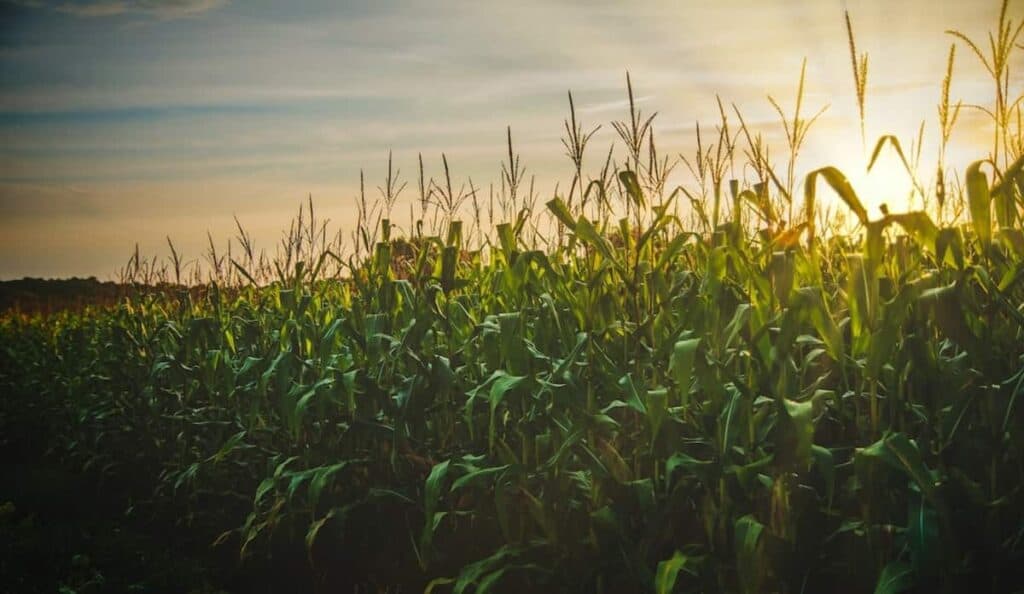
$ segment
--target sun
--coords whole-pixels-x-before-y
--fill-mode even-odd
[[[921,209],[921,195],[915,191],[915,181],[911,177],[898,154],[889,146],[884,147],[869,171],[867,167],[870,159],[870,148],[865,149],[858,140],[854,142],[834,145],[819,153],[825,164],[833,165],[845,175],[868,214],[869,219],[874,220],[883,216],[885,212],[899,213]],[[847,208],[832,192],[820,192],[822,197],[840,210]]]
[[[896,213],[912,210],[914,198],[912,198],[915,183],[899,158],[894,155],[887,158],[884,154],[874,164],[870,171],[864,165],[852,168],[847,176],[872,219],[882,215],[885,211]]]

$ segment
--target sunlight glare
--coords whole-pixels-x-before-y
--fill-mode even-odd
[[[847,175],[849,180],[872,220],[882,215],[882,205],[886,206],[889,212],[896,213],[905,212],[913,208],[910,199],[914,184],[897,155],[882,153],[869,172],[865,166],[853,167]]]

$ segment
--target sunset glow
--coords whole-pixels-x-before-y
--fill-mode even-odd
[[[661,154],[691,154],[697,120],[710,131],[717,120],[716,94],[741,110],[749,125],[779,147],[783,134],[766,94],[790,110],[802,59],[807,58],[806,113],[828,106],[801,151],[798,172],[832,163],[848,172],[874,215],[882,202],[903,209],[909,181],[892,154],[885,154],[871,176],[864,173],[865,159],[880,134],[897,134],[908,150],[922,120],[927,121],[921,175],[927,183],[936,162],[935,109],[951,37],[943,31],[954,25],[971,35],[984,36],[999,9],[996,3],[918,0],[896,3],[881,1],[679,3],[675,2],[519,3],[485,7],[474,2],[303,3],[302,11],[279,3],[218,0],[75,2],[8,0],[1,3],[3,49],[0,53],[0,277],[112,275],[138,242],[143,253],[163,255],[170,235],[190,259],[200,256],[208,237],[227,238],[233,231],[235,214],[268,249],[300,203],[310,195],[337,226],[351,225],[361,168],[375,196],[390,149],[406,180],[414,177],[417,155],[423,153],[428,175],[438,175],[444,151],[460,184],[471,178],[478,188],[499,182],[506,124],[541,196],[549,196],[571,168],[558,139],[570,89],[586,126],[602,125],[587,156],[595,168],[614,138],[610,121],[625,118],[625,72],[631,72],[641,110],[653,114]],[[860,51],[870,55],[865,146],[832,140],[860,137],[843,15],[850,10]],[[953,83],[954,100],[989,102],[991,90],[975,57],[961,47]],[[988,144],[987,123],[979,113],[964,110],[948,159],[958,167]]]

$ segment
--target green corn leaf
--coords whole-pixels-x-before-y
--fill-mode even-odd
[[[633,203],[636,207],[641,208],[645,207],[646,201],[635,172],[628,170],[619,172],[619,179],[625,189],[627,196]]]
[[[874,271],[882,262],[886,243],[884,232],[889,223],[885,218],[877,221],[870,221],[865,223],[866,230],[865,239],[865,258]]]
[[[928,505],[922,497],[911,497],[908,513],[907,540],[913,566],[917,575],[935,572],[936,564],[940,562],[940,531],[938,514],[935,509]]]
[[[881,327],[870,335],[867,360],[865,366],[865,372],[868,378],[879,378],[884,365],[890,362],[892,354],[896,351],[899,341],[900,319],[892,319],[896,317],[889,314],[891,310],[886,308]]]
[[[245,447],[245,443],[244,439],[248,433],[243,430],[231,436],[218,451],[217,453],[207,459],[208,462],[216,463],[224,460],[231,452],[240,447]]]
[[[1013,229],[1003,228],[998,232],[998,237],[1017,258],[1024,260],[1024,232],[1020,229]]]
[[[1018,262],[1007,270],[1001,279],[997,287],[999,291],[1005,293],[1011,289],[1021,278],[1024,278],[1024,260]]]
[[[613,264],[618,270],[623,270],[622,266],[615,256],[613,248],[606,238],[600,234],[590,221],[581,215],[577,220],[575,232],[578,237],[584,242],[598,250],[602,257]]]
[[[420,549],[421,565],[425,568],[430,559],[433,535],[438,519],[436,518],[437,508],[440,499],[443,482],[447,475],[451,460],[446,460],[433,466],[425,482],[424,498],[425,524],[420,537]]]
[[[1012,194],[1010,187],[1020,180],[1023,173],[1024,175],[1024,155],[1020,155],[1003,173],[998,182],[993,185],[992,190],[992,195],[1000,194],[1007,192]]]
[[[944,228],[939,230],[936,239],[936,256],[939,261],[954,266],[958,269],[963,269],[965,261],[964,256],[963,241],[958,228]]]
[[[496,226],[498,236],[502,251],[505,256],[507,261],[511,261],[512,256],[517,250],[517,239],[511,224],[507,223],[501,223]]]
[[[467,486],[473,485],[493,476],[501,473],[510,468],[509,464],[500,466],[492,467],[475,470],[464,475],[452,483],[451,491],[454,492]]]
[[[310,505],[314,508],[316,508],[322,492],[337,473],[344,469],[357,460],[348,460],[332,465],[318,468],[313,472],[308,491],[308,497]]]
[[[825,344],[829,354],[835,361],[843,361],[845,349],[842,333],[831,314],[825,301],[825,297],[820,288],[801,288],[799,293],[803,299],[811,322]]]
[[[814,461],[814,465],[821,474],[826,484],[826,494],[829,507],[831,507],[835,491],[835,484],[836,476],[834,456],[830,450],[822,446],[816,445],[812,445],[811,451]]]
[[[657,437],[663,422],[668,414],[668,391],[665,387],[647,391],[647,416],[650,427],[652,447],[654,441]]]
[[[719,422],[721,438],[720,451],[723,457],[728,456],[731,449],[732,443],[735,438],[737,421],[739,416],[738,411],[742,399],[742,395],[740,391],[731,386],[732,390],[728,390],[728,401],[719,417]]]
[[[742,591],[746,594],[755,594],[761,592],[761,588],[766,569],[763,557],[762,536],[765,527],[751,515],[746,515],[736,521],[734,538],[736,551],[737,565]]]
[[[695,237],[695,234],[687,233],[679,233],[672,238],[667,246],[662,249],[658,255],[658,258],[654,268],[658,270],[664,271],[676,260],[688,241]]]
[[[678,469],[683,469],[695,474],[703,473],[714,465],[714,461],[708,461],[698,460],[687,454],[682,452],[676,452],[669,457],[665,464],[665,476],[666,480],[670,480]]]
[[[685,406],[689,398],[689,391],[693,376],[693,372],[696,354],[700,344],[701,338],[683,339],[675,343],[669,362],[669,370],[677,387],[681,401],[681,405]]]
[[[647,409],[640,396],[640,392],[635,384],[631,373],[619,378],[618,385],[625,391],[627,405],[638,412],[646,415]]]
[[[446,241],[446,247],[453,247],[460,250],[462,245],[463,226],[462,221],[454,220],[449,223],[449,228]]]
[[[576,222],[573,218],[567,206],[561,198],[556,197],[546,203],[548,208],[562,224],[566,226],[571,231],[575,231],[576,226]]]
[[[489,395],[490,414],[489,419],[489,447],[493,450],[495,443],[497,418],[496,414],[498,407],[508,393],[522,384],[527,378],[527,376],[515,376],[509,375],[503,372],[498,372],[499,374],[491,384]]]
[[[929,498],[933,504],[938,505],[936,485],[931,473],[925,464],[915,443],[902,433],[893,433],[886,436],[869,446],[857,450],[856,457],[861,460],[879,460],[892,468],[902,472],[918,486],[923,494]]]
[[[877,160],[882,150],[887,143],[891,145],[896,152],[905,170],[913,178],[911,173],[912,169],[908,161],[905,156],[898,138],[893,135],[883,135],[878,140],[872,152],[867,169],[870,172]]]
[[[983,246],[987,246],[991,239],[991,197],[987,177],[980,168],[984,161],[976,161],[969,166],[966,173],[966,187],[970,212],[974,230]]]
[[[688,557],[677,550],[669,559],[659,562],[656,570],[654,586],[656,594],[672,594],[680,571],[685,569],[689,559]]]
[[[440,586],[446,586],[454,583],[457,581],[453,578],[440,577],[432,580],[428,583],[424,591],[424,594],[433,594],[435,589]]]
[[[740,303],[737,307],[730,321],[724,330],[724,334],[722,346],[726,348],[733,346],[737,338],[743,330],[748,324],[752,310],[751,303]]]
[[[924,463],[920,452],[915,443],[902,433],[894,433],[884,439],[885,446],[891,452],[894,459],[898,461],[898,467],[905,471],[915,482],[925,495],[932,499],[936,498],[936,491],[935,482],[930,472]]]
[[[886,220],[898,224],[921,245],[932,251],[936,250],[936,242],[939,232],[939,230],[929,216],[923,211],[917,211],[900,214],[887,215]]]
[[[440,276],[441,284],[445,291],[449,291],[456,287],[456,272],[459,254],[457,246],[449,245],[444,247],[442,251]]]
[[[297,401],[294,408],[293,417],[294,429],[298,431],[308,408],[315,397],[334,384],[334,377],[328,377],[320,380],[306,391]]]
[[[874,590],[874,594],[898,594],[906,591],[914,587],[915,582],[913,569],[908,563],[896,561],[886,565],[879,577]]]
[[[852,186],[844,174],[834,167],[828,166],[813,171],[806,176],[805,183],[805,202],[808,206],[808,226],[813,227],[814,223],[813,219],[816,187],[816,182],[819,176],[823,178],[850,209],[862,224],[868,224],[868,215]]]
[[[315,567],[313,551],[317,539],[320,533],[325,527],[335,522],[339,523],[343,526],[350,510],[351,506],[347,506],[340,508],[333,508],[324,516],[314,521],[309,525],[305,538],[305,542],[307,554],[311,567]]]
[[[276,477],[269,477],[264,479],[263,479],[257,488],[254,498],[253,507],[258,509],[261,501],[265,496],[275,488],[276,484]]]
[[[463,566],[460,571],[455,583],[453,594],[463,594],[471,591],[480,594],[480,585],[487,577],[497,573],[497,577],[491,577],[487,583],[488,588],[494,587],[496,581],[520,554],[520,548],[510,545],[505,545],[489,556],[477,561]],[[473,590],[468,589],[475,586]]]
[[[815,430],[814,419],[814,404],[810,401],[798,402],[787,399],[781,399],[777,444],[775,449],[777,457],[782,464],[787,465],[796,470],[805,470],[811,465],[813,440]]]
[[[1016,187],[1024,187],[1024,155],[1020,155],[1003,173],[1002,177],[993,185],[991,193],[995,207],[997,222],[1002,229],[1010,229],[1015,225],[1018,214],[1016,199],[1018,192]]]
[[[764,222],[773,223],[777,222],[777,218],[767,197],[750,190],[744,190],[738,194],[737,198],[741,203],[746,201]]]

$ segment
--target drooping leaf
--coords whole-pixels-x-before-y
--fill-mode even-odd
[[[911,557],[912,564],[917,574],[935,574],[940,560],[940,532],[938,512],[919,496],[911,498],[908,511],[907,540]]]
[[[893,214],[887,215],[886,219],[899,225],[920,244],[930,250],[935,252],[936,246],[936,241],[939,233],[939,229],[925,212],[921,211],[917,211],[899,214]]]
[[[453,482],[451,489],[452,493],[456,491],[470,485],[481,482],[486,479],[502,472],[508,469],[510,465],[499,466],[477,469],[462,476]]]
[[[912,588],[915,584],[913,569],[910,565],[904,562],[896,561],[886,565],[879,577],[874,590],[874,594],[899,594]]]
[[[493,449],[496,437],[497,421],[496,415],[498,407],[509,392],[521,385],[527,378],[527,376],[517,376],[509,375],[501,371],[491,384],[489,395],[490,414],[489,419],[489,445]]]
[[[751,515],[747,515],[738,519],[735,524],[735,534],[734,538],[737,560],[737,565],[742,591],[746,594],[755,594],[761,592],[761,588],[766,571],[761,535],[764,531],[764,525],[759,522]]]
[[[814,460],[814,464],[818,471],[822,476],[826,484],[826,495],[829,506],[831,506],[835,491],[835,484],[836,476],[834,455],[828,448],[816,444],[812,446],[811,453]]]
[[[669,559],[659,562],[656,570],[654,587],[656,594],[671,594],[674,590],[678,575],[680,571],[686,568],[689,558],[677,550]]]
[[[637,208],[642,208],[646,206],[646,201],[635,172],[629,170],[619,171],[619,179],[626,192],[627,196]]]
[[[558,197],[556,197],[546,203],[548,208],[562,224],[566,226],[571,231],[575,231],[576,226],[576,222],[573,218],[571,213],[563,200]]]
[[[787,399],[781,399],[780,414],[776,447],[776,455],[780,462],[790,466],[796,470],[806,470],[812,462],[812,450],[815,427],[814,422],[814,407],[811,401],[798,402]]]
[[[862,224],[866,224],[868,220],[867,212],[850,183],[844,174],[834,167],[828,166],[810,172],[805,178],[805,201],[809,209],[809,216],[814,214],[813,206],[815,202],[816,183],[818,176],[822,177],[854,214]],[[814,226],[814,220],[809,217],[808,226]]]
[[[425,482],[424,499],[425,524],[421,533],[420,542],[420,549],[421,565],[425,569],[430,560],[434,531],[437,524],[437,506],[439,502],[443,483],[449,470],[450,460],[446,460],[433,466]]]
[[[693,374],[695,359],[700,343],[700,337],[676,341],[670,358],[669,367],[670,372],[679,392],[681,406],[686,406]]]
[[[984,161],[978,161],[971,164],[966,171],[965,182],[970,213],[974,230],[983,246],[987,246],[991,239],[991,197],[987,177],[980,168]]]
[[[642,414],[646,415],[647,408],[640,396],[640,392],[634,381],[631,373],[623,376],[619,379],[618,384],[625,393],[626,398],[625,402],[631,408]]]
[[[880,461],[892,468],[902,472],[917,485],[921,492],[931,500],[933,504],[938,504],[936,485],[931,473],[925,464],[915,443],[908,438],[904,433],[891,433],[868,446],[857,450],[856,455],[858,459],[865,460]]]

